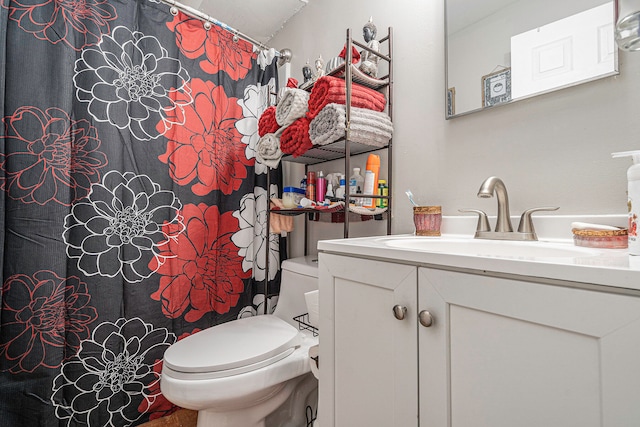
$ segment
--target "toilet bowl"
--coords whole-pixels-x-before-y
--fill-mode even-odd
[[[181,340],[169,347],[165,353],[161,381],[161,391],[169,401],[181,407],[198,411],[198,427],[270,427],[266,419],[277,420],[278,427],[303,426],[310,422],[305,417],[308,396],[317,389],[317,380],[310,374],[309,349],[318,343],[318,338],[309,332],[299,330],[293,318],[306,312],[304,293],[317,289],[317,264],[310,256],[283,261],[281,287],[277,306],[273,314],[243,318],[206,329]],[[287,406],[285,415],[278,415],[278,409]]]

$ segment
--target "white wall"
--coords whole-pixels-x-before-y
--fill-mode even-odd
[[[482,181],[491,174],[501,177],[509,190],[511,213],[518,216],[524,209],[539,206],[560,206],[559,214],[626,214],[626,172],[631,160],[611,159],[610,152],[640,149],[640,53],[619,52],[620,75],[450,120],[444,120],[444,0],[365,0],[312,0],[269,43],[272,47],[292,49],[294,55],[292,63],[293,76],[302,81],[302,65],[320,54],[326,59],[337,55],[344,44],[346,27],[352,28],[357,37],[363,25],[372,15],[380,33],[385,33],[388,26],[394,27],[394,95],[393,210],[393,233],[412,233],[413,228],[411,207],[403,192],[410,187],[421,204],[442,204],[444,215],[458,215],[458,208],[479,208],[495,216],[496,199],[480,199],[475,196]],[[342,226],[337,224],[313,224],[311,228],[312,248],[318,238],[342,237]],[[356,226],[356,235],[384,234],[383,223],[373,227],[367,222]],[[296,184],[303,172],[298,171],[288,184]],[[291,255],[301,255],[299,244],[294,244]],[[325,165],[319,168],[334,170],[338,166]]]

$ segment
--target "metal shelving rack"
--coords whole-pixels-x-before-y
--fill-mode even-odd
[[[387,150],[387,181],[389,190],[388,196],[372,195],[366,195],[366,198],[381,199],[386,199],[388,208],[385,214],[387,223],[387,235],[391,235],[392,183],[392,138],[385,147],[375,147],[350,141],[350,130],[352,86],[354,82],[376,90],[387,90],[387,113],[393,123],[393,68],[392,64],[393,42],[393,28],[389,26],[387,35],[379,40],[380,46],[387,46],[386,54],[372,50],[363,43],[353,40],[351,29],[346,30],[346,53],[345,62],[327,75],[343,77],[345,81],[346,93],[346,128],[345,137],[333,143],[321,146],[314,146],[301,156],[295,158],[290,155],[283,156],[282,161],[300,163],[305,165],[305,175],[308,170],[308,166],[339,159],[344,158],[345,177],[351,170],[351,156],[377,151]],[[368,78],[364,79],[358,76],[358,71],[352,63],[352,49],[354,45],[371,53],[388,64],[388,74],[379,78]],[[267,239],[265,272],[266,276],[265,287],[265,296],[269,297],[267,288],[269,268],[268,262],[269,258],[270,211],[270,204],[267,203],[268,212],[266,224]],[[297,215],[310,213],[324,215],[313,209],[279,209],[276,213],[286,215]],[[348,207],[344,210],[343,237],[348,239],[350,223]],[[345,187],[345,201],[355,197],[362,197],[362,195],[349,194],[349,186]],[[307,234],[308,220],[305,220],[305,256],[307,252],[308,238]],[[267,175],[267,188],[271,187],[268,173]]]

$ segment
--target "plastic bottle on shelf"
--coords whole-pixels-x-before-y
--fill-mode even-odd
[[[327,187],[327,181],[322,171],[319,171],[317,176],[316,183],[316,201],[318,202],[322,202],[325,200],[325,196]]]
[[[331,181],[329,179],[327,182],[327,188],[325,196],[325,200],[327,198],[333,198],[334,196],[333,185]]]
[[[388,196],[388,187],[386,181],[387,180],[378,180],[378,195],[381,196]],[[383,198],[377,200],[377,207],[382,208],[388,207],[388,200],[386,199],[381,199]]]
[[[340,175],[339,183],[339,187],[335,190],[335,197],[339,199],[344,199],[345,195],[346,187],[346,180],[344,175]]]
[[[353,173],[349,180],[349,192],[351,196],[352,196],[358,193],[361,193],[364,186],[364,177],[360,173],[360,168],[356,167],[357,168],[353,168]],[[354,200],[356,205],[362,205],[362,199],[357,198],[352,200]]]
[[[363,194],[368,195],[373,195],[377,193],[377,188],[378,178],[380,166],[380,157],[375,154],[369,154],[366,165],[364,185]],[[375,204],[374,199],[370,198],[366,198],[368,199],[363,199],[362,206],[369,208],[374,208]]]
[[[316,201],[316,175],[314,171],[308,171],[307,175],[306,198],[310,199],[312,201]]]

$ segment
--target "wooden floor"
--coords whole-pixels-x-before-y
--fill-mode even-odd
[[[194,411],[185,409],[181,409],[169,416],[154,420],[143,424],[138,427],[196,427],[197,421],[197,411]]]

